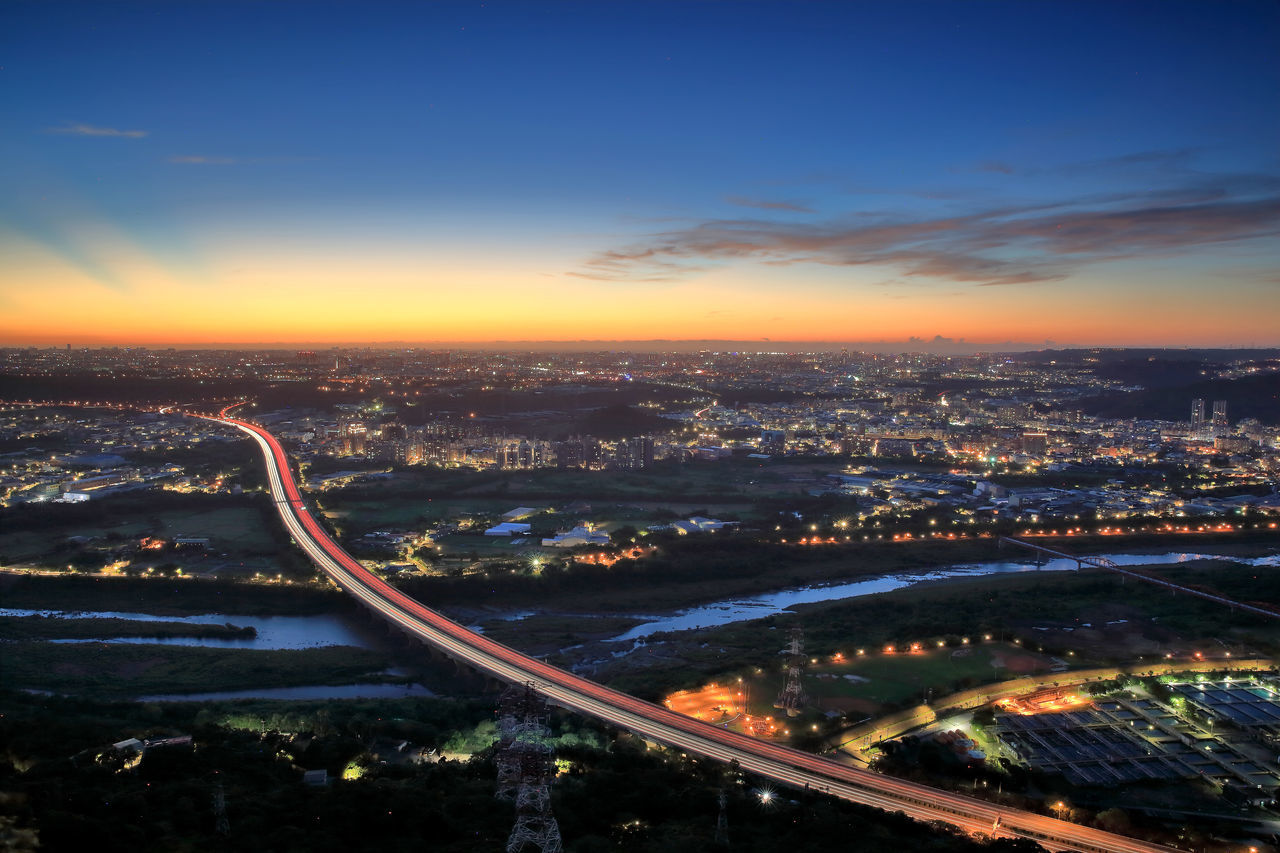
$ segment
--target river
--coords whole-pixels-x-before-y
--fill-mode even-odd
[[[154,614],[110,611],[70,611],[0,608],[0,616],[38,616],[73,619],[116,619],[136,621],[223,625],[229,623],[241,627],[253,627],[257,633],[256,637],[232,639],[197,637],[115,637],[96,639],[56,640],[52,642],[109,642],[266,650],[281,649],[298,649],[340,645],[379,649],[387,647],[385,631],[375,624],[358,622],[334,615],[290,616],[254,616],[211,613],[189,616],[159,616]]]
[[[1077,565],[1075,559],[1051,559],[1039,566],[1029,562],[995,562],[953,565],[926,572],[888,575],[850,582],[792,588],[747,598],[720,601],[661,616],[656,616],[609,640],[617,642],[640,640],[657,633],[715,627],[787,612],[791,606],[847,599],[909,587],[917,584],[942,580],[1010,573],[1076,571]],[[1171,552],[1162,554],[1114,554],[1088,555],[1094,558],[1102,557],[1122,566],[1158,565],[1209,559],[1224,560],[1257,567],[1280,567],[1280,554],[1256,558],[1242,558],[1187,552]]]
[[[641,616],[645,621],[610,640],[620,642],[640,640],[656,633],[715,627],[787,612],[792,606],[854,598],[940,580],[1012,573],[1074,571],[1078,567],[1074,559],[1052,559],[1038,566],[1031,562],[1002,561],[951,565],[924,572],[893,574],[846,582],[790,588],[746,598],[728,599],[670,613]],[[298,616],[245,616],[214,613],[183,617],[124,612],[82,612],[0,608],[0,616],[46,616],[58,618],[112,618],[142,621],[162,621],[202,624],[253,626],[258,634],[255,638],[229,639],[187,637],[169,638],[108,638],[97,641],[254,649],[303,649],[336,644],[378,649],[385,647],[385,636],[377,626],[332,615]],[[1280,554],[1249,559],[1192,552],[1170,552],[1158,554],[1105,554],[1088,556],[1106,558],[1121,566],[1157,565],[1212,559],[1259,567],[1280,567]],[[490,619],[516,621],[538,614],[536,610],[489,615]],[[54,642],[89,642],[94,640],[58,640]]]

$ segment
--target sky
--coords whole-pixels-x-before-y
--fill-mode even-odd
[[[1280,4],[1272,2],[656,2],[43,2],[10,0],[0,21],[0,345],[702,340],[902,343],[905,348],[936,346],[1280,346]]]

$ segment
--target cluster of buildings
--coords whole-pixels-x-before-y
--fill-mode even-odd
[[[553,467],[596,470],[611,469],[636,470],[652,467],[655,461],[655,439],[650,435],[610,441],[588,436],[575,436],[555,441],[511,434],[506,430],[495,431],[489,424],[460,421],[433,421],[424,425],[408,426],[399,422],[379,422],[359,414],[347,414],[330,423],[320,419],[308,419],[306,431],[296,436],[312,446],[313,452],[336,457],[359,457],[379,461],[412,465],[420,464],[481,469],[529,469]]]
[[[872,515],[944,507],[958,513],[1020,520],[1229,514],[1273,507],[1266,488],[1280,474],[1280,427],[1249,418],[1233,420],[1227,399],[1187,398],[1181,417],[1101,417],[1087,401],[1140,390],[1107,368],[1108,353],[952,356],[923,354],[694,352],[479,352],[406,349],[352,349],[316,351],[180,351],[46,349],[0,350],[0,371],[14,381],[49,382],[84,375],[151,382],[252,383],[296,389],[299,397],[335,395],[335,403],[253,413],[294,445],[301,457],[352,460],[349,469],[312,477],[313,487],[339,485],[376,464],[494,469],[644,470],[662,462],[713,461],[737,457],[828,459],[846,475],[813,490],[859,495]],[[12,449],[0,457],[0,500],[81,500],[107,490],[132,487],[217,488],[151,453],[232,438],[221,430],[178,416],[87,414],[16,408],[0,412],[0,438]],[[644,428],[620,438],[564,429],[606,406],[634,413]],[[1280,359],[1254,355],[1231,363],[1204,363],[1204,379],[1235,379],[1280,371]],[[1007,489],[994,484],[1010,472],[1039,482]],[[1160,481],[1171,471],[1178,483]]]
[[[235,441],[225,430],[191,418],[147,412],[112,411],[103,409],[47,408],[0,406],[0,442],[11,449],[0,453],[0,506],[52,501],[80,502],[124,491],[151,488],[217,492],[228,488],[218,473],[192,473],[171,459],[175,453]]]

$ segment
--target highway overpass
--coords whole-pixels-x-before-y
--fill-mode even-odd
[[[475,633],[400,592],[353,559],[326,533],[304,503],[281,445],[265,428],[247,421],[223,417],[213,419],[242,430],[257,442],[265,459],[270,488],[281,518],[296,542],[334,583],[392,624],[452,657],[501,680],[514,683],[530,683],[551,701],[659,742],[721,762],[736,761],[742,769],[783,784],[820,791],[842,799],[890,811],[899,811],[922,821],[943,821],[972,834],[1032,838],[1049,849],[1115,853],[1170,853],[1171,848],[983,801],[838,763],[826,758],[731,732],[586,680]]]

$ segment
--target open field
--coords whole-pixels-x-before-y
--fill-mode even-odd
[[[392,663],[384,654],[343,645],[302,650],[233,650],[196,647],[94,643],[59,644],[35,641],[16,641],[5,645],[6,663],[0,670],[0,688],[17,688],[108,697],[324,684],[342,684],[388,680],[382,673]]]
[[[129,521],[122,520],[117,522],[98,525],[75,524],[51,529],[34,530],[26,529],[7,529],[0,533],[0,554],[6,563],[27,563],[50,559],[61,550],[60,546],[68,537],[79,536],[104,539],[110,536],[117,536],[122,540],[135,539],[149,534],[152,527],[149,523],[135,520]]]
[[[889,654],[877,649],[866,655],[836,660],[826,657],[805,668],[801,679],[810,704],[824,711],[841,711],[853,716],[878,714],[885,705],[894,707],[919,703],[930,693],[936,697],[948,692],[945,686],[964,678],[983,683],[1034,672],[1046,672],[1052,663],[1045,656],[1027,652],[1013,644],[996,641],[985,644]],[[761,667],[737,679],[730,677],[696,690],[684,691],[664,697],[670,708],[710,721],[725,720],[743,711],[755,718],[781,718],[773,703],[783,689],[783,669],[777,664],[767,669]]]
[[[167,539],[178,536],[208,537],[211,541],[211,549],[218,551],[231,551],[257,553],[272,551],[277,545],[258,511],[248,506],[200,511],[172,512],[158,514],[157,519],[160,525],[160,535]]]
[[[0,574],[0,601],[6,607],[30,609],[52,609],[70,611],[117,611],[149,613],[159,615],[186,615],[212,613],[256,615],[304,615],[352,610],[355,606],[350,598],[325,585],[268,585],[192,579],[60,577]]]
[[[274,554],[280,549],[283,536],[275,519],[254,496],[215,496],[169,492],[148,492],[108,497],[85,504],[52,504],[28,505],[0,510],[0,561],[11,564],[33,563],[59,565],[77,550],[68,540],[74,536],[95,540],[89,547],[115,549],[136,545],[140,537],[151,536],[169,540],[178,535],[210,539],[210,551],[245,556]]]
[[[872,650],[864,657],[855,657],[843,663],[823,662],[806,669],[804,685],[811,698],[819,707],[841,709],[847,699],[865,700],[879,705],[914,701],[932,690],[937,695],[942,687],[966,679],[981,683],[1049,669],[1051,662],[1045,656],[1027,652],[1018,646],[1007,643],[993,643],[934,649],[913,653],[886,654],[881,650]]]

